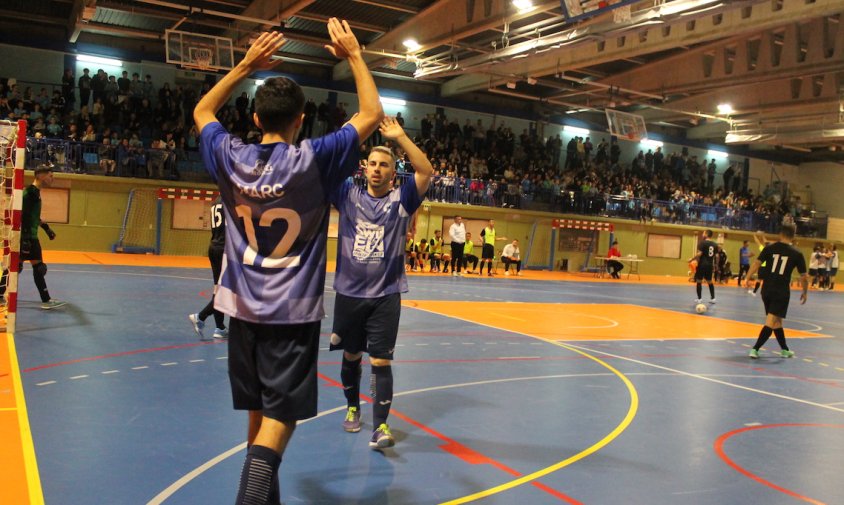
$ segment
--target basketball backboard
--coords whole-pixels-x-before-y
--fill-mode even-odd
[[[185,68],[189,68],[205,70],[232,70],[234,63],[232,39],[224,37],[211,36],[177,30],[165,30],[166,62],[177,64]]]
[[[622,112],[611,109],[606,109],[605,111],[608,123],[609,131],[611,135],[629,140],[636,141],[647,138],[647,132],[644,117],[640,115]]]

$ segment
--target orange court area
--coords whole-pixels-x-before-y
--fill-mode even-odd
[[[636,340],[663,340],[696,339],[757,338],[760,325],[722,319],[715,317],[628,304],[517,303],[509,302],[500,302],[405,300],[403,306],[414,308],[503,330],[555,341]],[[789,329],[789,337],[826,337],[815,333]]]

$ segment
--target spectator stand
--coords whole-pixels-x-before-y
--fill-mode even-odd
[[[553,271],[555,263],[555,255],[558,249],[562,251],[566,250],[586,253],[586,257],[579,271],[584,272],[590,272],[593,267],[589,267],[592,255],[595,249],[601,231],[613,233],[614,229],[613,224],[605,222],[570,219],[554,219],[552,222],[551,239],[551,250],[549,256],[549,266]],[[587,240],[579,239],[573,242],[575,247],[563,247],[561,234],[561,230],[574,230],[582,232],[585,231],[589,232]],[[567,270],[568,258],[561,259],[561,269],[565,264]]]

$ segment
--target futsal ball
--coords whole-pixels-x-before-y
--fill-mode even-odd
[[[700,303],[695,306],[695,310],[698,314],[702,314],[706,312],[707,311],[707,307],[704,303]]]

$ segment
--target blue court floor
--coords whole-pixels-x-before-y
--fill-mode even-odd
[[[364,405],[364,431],[352,435],[340,429],[346,403],[338,384],[341,355],[326,351],[335,294],[328,289],[320,355],[320,415],[299,425],[280,469],[284,504],[413,504],[467,503],[535,505],[567,503],[576,504],[844,504],[844,487],[839,479],[844,465],[844,320],[841,293],[811,292],[808,305],[800,306],[795,292],[786,328],[819,335],[788,340],[797,357],[781,360],[773,337],[758,362],[746,357],[764,319],[761,301],[734,287],[717,288],[718,303],[705,315],[692,314],[693,285],[543,281],[516,278],[414,276],[404,301],[461,301],[460,309],[436,311],[405,306],[394,367],[396,395],[390,420],[398,445],[381,453],[368,449],[372,409]],[[246,414],[231,410],[225,343],[197,340],[186,316],[203,308],[211,291],[209,271],[195,269],[53,265],[47,278],[53,296],[71,302],[63,310],[41,311],[28,267],[22,276],[16,341],[46,504],[68,505],[169,504],[233,504],[245,449]],[[665,309],[664,328],[649,318],[655,334],[672,333],[673,339],[624,339],[626,329],[612,324],[623,310],[634,322],[641,307]],[[571,303],[595,305],[596,324],[614,328],[612,335],[573,339],[582,320],[573,325],[565,307]],[[484,324],[504,308],[521,303],[544,304],[511,324]],[[732,321],[749,323],[746,335],[700,339],[700,317],[713,332]],[[538,321],[560,329],[535,335]],[[362,383],[366,393],[367,367]]]

